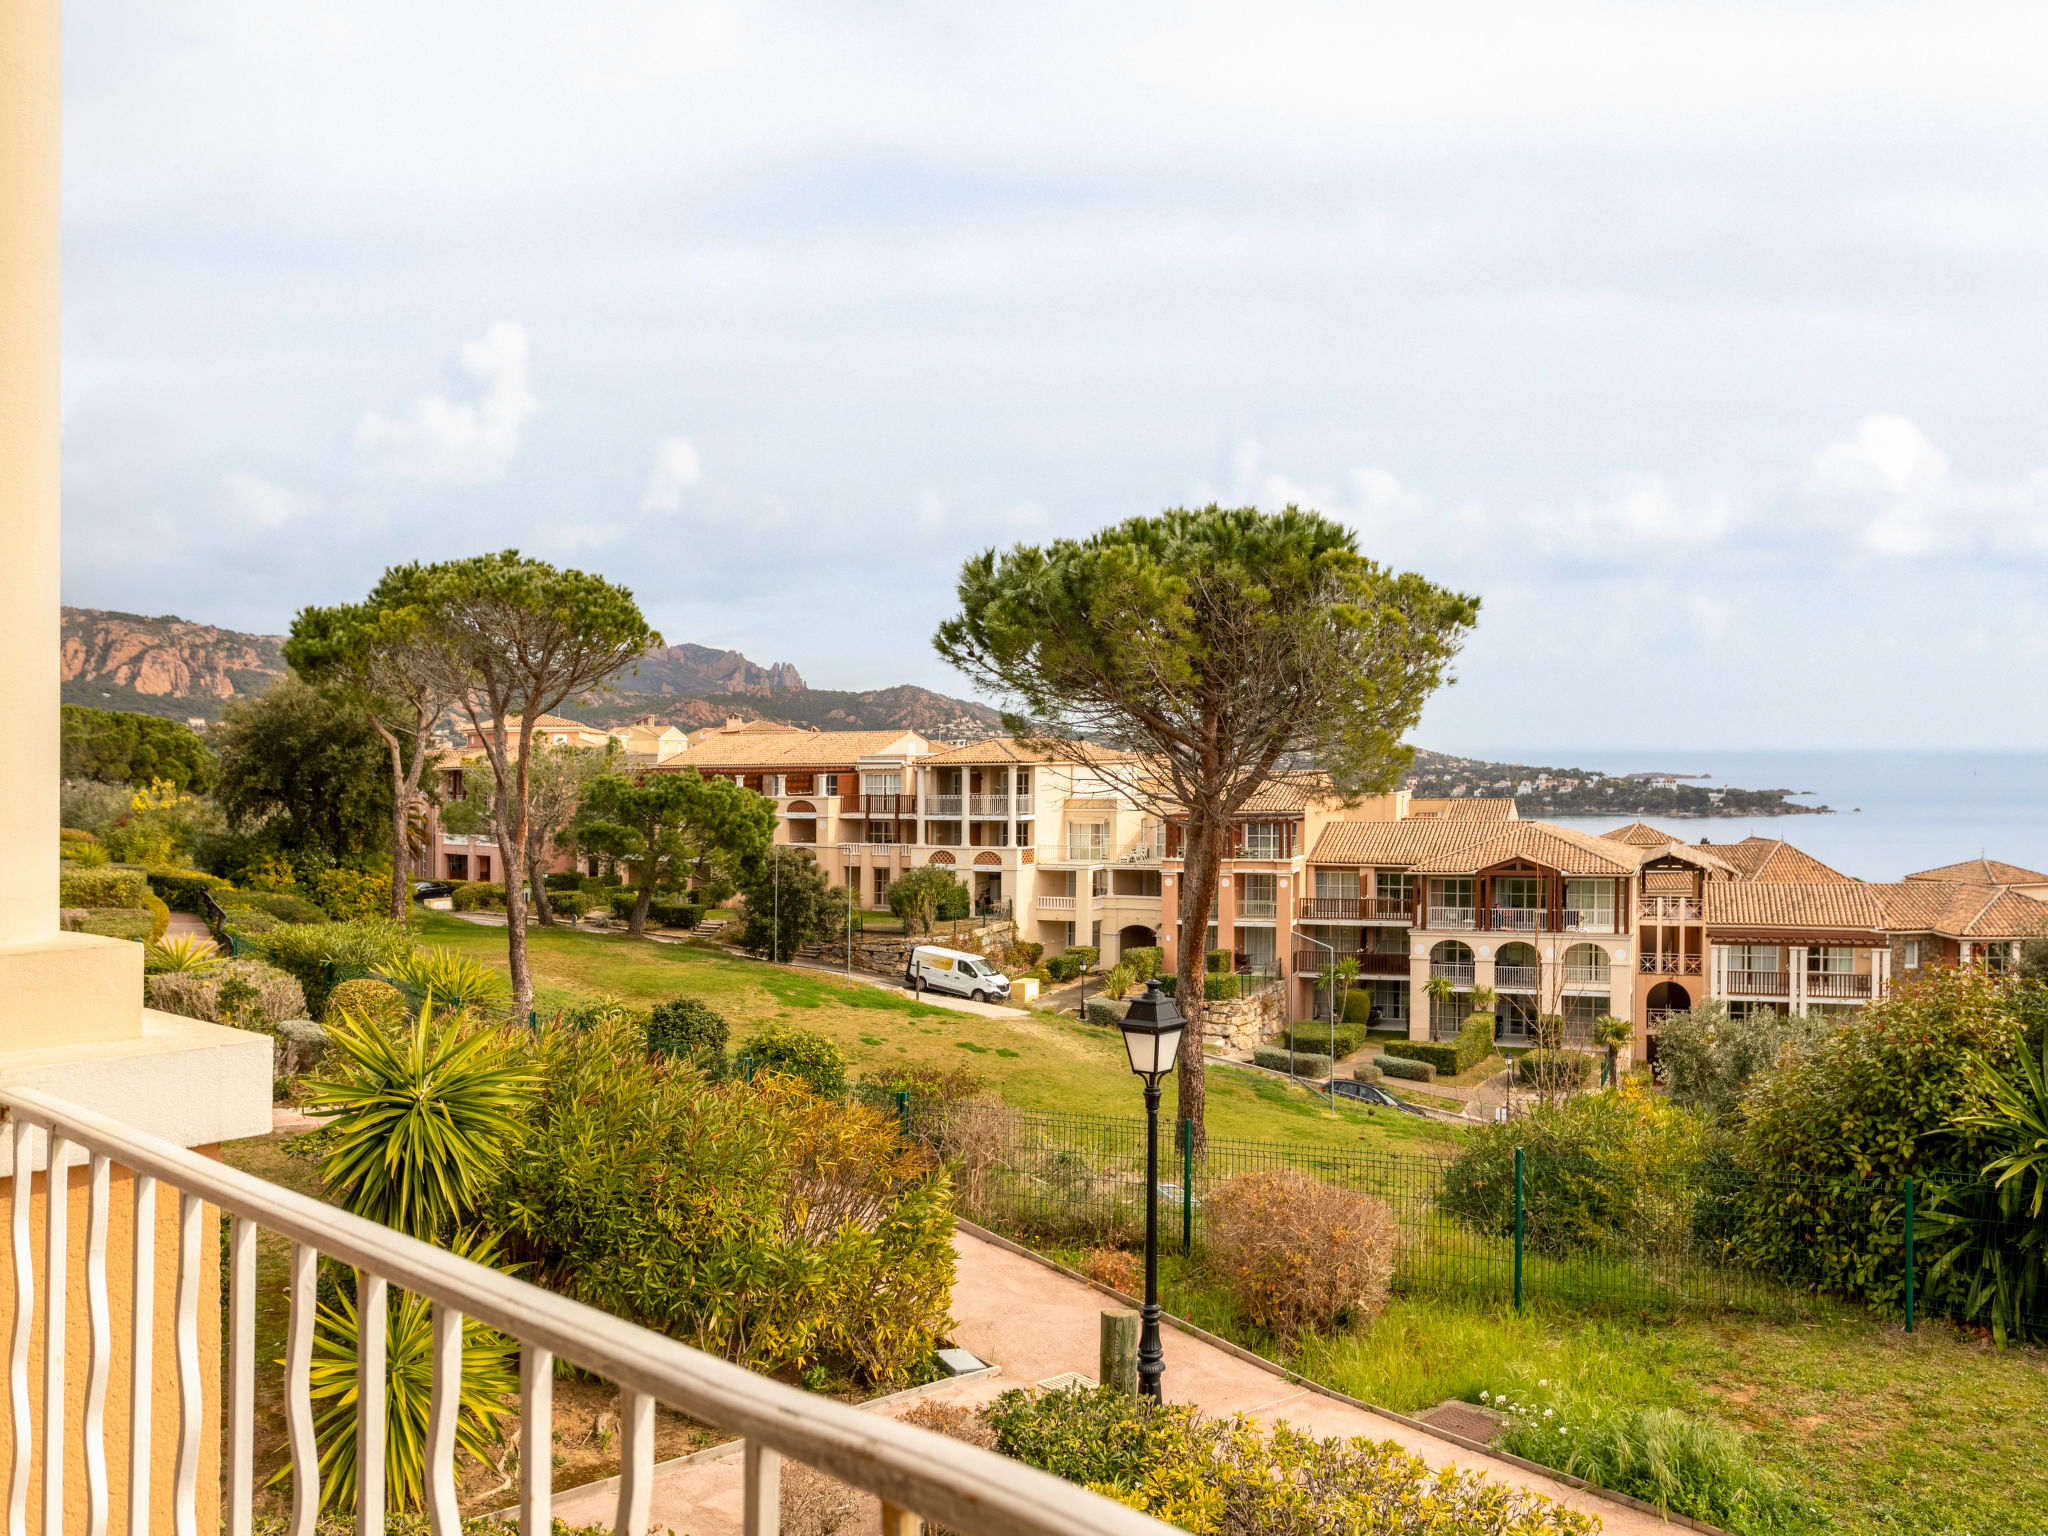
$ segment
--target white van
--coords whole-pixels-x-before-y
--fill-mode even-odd
[[[917,946],[912,951],[907,982],[920,989],[968,997],[976,1001],[1008,1001],[1010,987],[1009,979],[991,963],[976,955],[933,946]]]

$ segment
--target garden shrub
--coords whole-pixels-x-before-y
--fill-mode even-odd
[[[648,919],[655,924],[690,929],[695,927],[701,916],[702,908],[686,898],[674,897],[656,897],[650,900]]]
[[[1223,1001],[1234,1000],[1242,996],[1242,981],[1236,974],[1211,972],[1204,976],[1204,998],[1208,1001]]]
[[[1493,1052],[1494,1016],[1488,1012],[1468,1015],[1455,1042],[1413,1041],[1399,1040],[1387,1042],[1381,1049],[1387,1054],[1429,1064],[1436,1072],[1446,1076],[1456,1076],[1484,1060]]]
[[[1274,1037],[1278,1042],[1298,1050],[1304,1049],[1329,1053],[1333,1047],[1332,1030],[1327,1021],[1301,1020]],[[1366,1032],[1362,1026],[1347,1020],[1337,1025],[1334,1032],[1334,1053],[1341,1058],[1357,1050],[1365,1043]]]
[[[965,1065],[944,1070],[930,1065],[898,1065],[871,1071],[862,1077],[862,1086],[871,1094],[892,1095],[901,1091],[914,1101],[953,1101],[978,1099],[987,1093],[990,1084],[986,1076]]]
[[[751,1059],[754,1074],[775,1073],[793,1077],[823,1097],[836,1098],[845,1093],[847,1082],[844,1057],[835,1042],[819,1032],[779,1024],[755,1034],[740,1048],[740,1054]]]
[[[1983,1132],[1958,1122],[1985,1107],[1986,1076],[1977,1064],[2008,1072],[2019,1056],[2033,984],[1997,978],[1977,968],[1934,967],[1919,977],[1895,980],[1890,994],[1750,1081],[1734,1117],[1735,1162],[1750,1177],[1735,1192],[1742,1219],[1734,1239],[1747,1255],[1800,1284],[1854,1296],[1881,1310],[1902,1305],[1904,1268],[1899,1179],[1949,1175],[1954,1182],[1975,1184],[1981,1175]],[[1930,1311],[1963,1305],[1969,1279],[1936,1267],[1923,1275],[1918,1304]]]
[[[1560,1092],[1584,1088],[1592,1079],[1597,1058],[1583,1051],[1538,1048],[1525,1051],[1515,1064],[1516,1082],[1535,1085],[1547,1092]]]
[[[1073,949],[1044,961],[1044,969],[1054,981],[1062,984],[1073,981],[1081,974],[1082,967],[1079,959]]]
[[[221,926],[224,935],[252,942],[279,925],[279,920],[269,913],[252,908],[229,907],[225,909],[227,921]]]
[[[826,1363],[876,1385],[897,1385],[929,1354],[946,1329],[954,1266],[950,1181],[929,1153],[900,1139],[895,1112],[820,1100],[786,1077],[714,1086],[648,1052],[638,1027],[620,1024],[532,1037],[540,1086],[481,1219],[507,1233],[508,1255],[539,1283],[760,1371],[799,1370]]]
[[[1756,1466],[1738,1430],[1670,1408],[1648,1409],[1601,1404],[1583,1395],[1546,1384],[1535,1390],[1491,1397],[1490,1405],[1508,1416],[1501,1445],[1508,1452],[1681,1515],[1729,1530],[1751,1533],[1807,1528],[1801,1501],[1781,1480]]]
[[[1305,1331],[1329,1332],[1341,1324],[1367,1321],[1384,1307],[1394,1266],[1398,1230],[1384,1202],[1291,1169],[1238,1174],[1210,1193],[1203,1203],[1208,1242],[1205,1262],[1232,1294],[1246,1323],[1290,1340]]]
[[[1037,967],[1044,954],[1045,945],[1039,942],[1018,940],[1011,944],[1009,958],[1022,964],[1026,969]]]
[[[1379,1083],[1385,1074],[1379,1067],[1364,1063],[1354,1063],[1351,1068],[1351,1075],[1354,1081],[1369,1083]]]
[[[1341,1022],[1358,1025],[1362,1030],[1369,1025],[1373,1008],[1373,999],[1370,991],[1354,985],[1346,994]]]
[[[71,844],[97,844],[101,841],[95,834],[82,829],[70,827],[61,827],[59,833],[60,842]]]
[[[722,1065],[729,1036],[729,1025],[723,1016],[699,999],[685,996],[658,1003],[649,1012],[646,1027],[647,1044],[651,1050],[710,1066]]]
[[[1831,1022],[1820,1016],[1803,1018],[1771,1008],[1755,1008],[1742,1017],[1732,1016],[1721,1001],[1706,1001],[1690,1009],[1669,1013],[1660,1021],[1655,1076],[1676,1103],[1696,1105],[1719,1119],[1729,1119],[1751,1079],[1774,1068],[1787,1050],[1811,1046],[1828,1032]]]
[[[1164,951],[1162,947],[1156,946],[1132,946],[1122,951],[1121,962],[1130,966],[1140,984],[1159,976],[1164,966]]]
[[[1613,1091],[1545,1103],[1510,1122],[1484,1125],[1468,1132],[1459,1154],[1444,1171],[1438,1197],[1440,1208],[1484,1232],[1503,1237],[1515,1229],[1515,1148],[1524,1149],[1524,1232],[1530,1249],[1560,1256],[1648,1252],[1672,1245],[1689,1246],[1703,1192],[1708,1131],[1704,1118],[1629,1080]]]
[[[293,923],[314,923],[328,921],[325,913],[317,906],[298,895],[290,892],[232,892],[228,897],[215,897],[224,910],[231,912],[240,909],[261,912],[278,921]]]
[[[388,982],[374,977],[361,977],[345,980],[331,990],[326,1005],[327,1016],[344,1015],[388,1023],[404,1017],[410,1012],[406,997]]]
[[[638,894],[636,889],[619,889],[609,892],[606,899],[612,916],[621,920],[629,919],[637,903]]]
[[[1292,1052],[1282,1045],[1261,1044],[1254,1047],[1253,1058],[1256,1065],[1276,1071],[1287,1072],[1291,1069],[1294,1074],[1321,1080],[1331,1077],[1333,1068],[1332,1059],[1329,1055]]]
[[[151,919],[151,929],[148,942],[154,943],[162,939],[168,928],[170,909],[161,899],[152,893],[145,893],[140,903]]]
[[[1374,1056],[1371,1064],[1378,1069],[1387,1077],[1411,1081],[1430,1082],[1435,1079],[1436,1069],[1427,1062],[1391,1055],[1383,1051]]]
[[[1102,977],[1101,990],[1103,997],[1113,1000],[1121,998],[1133,988],[1137,980],[1135,972],[1126,963],[1120,962]]]
[[[204,892],[232,891],[232,884],[226,879],[194,870],[171,868],[155,868],[148,871],[146,877],[149,888],[166,903],[171,910],[202,915],[205,911]]]
[[[1234,964],[1234,952],[1227,948],[1218,948],[1205,951],[1205,970],[1211,973],[1231,971]]]
[[[351,921],[376,917],[389,912],[393,879],[390,870],[334,868],[321,871],[312,878],[309,887],[313,903],[329,918],[336,921]]]
[[[1205,1419],[1193,1407],[1160,1405],[1102,1388],[1033,1394],[1013,1388],[983,1411],[1004,1454],[1106,1494],[1198,1536],[1322,1536],[1336,1532],[1371,1532],[1375,1536],[1444,1536],[1451,1532],[1490,1536],[1593,1536],[1599,1521],[1535,1493],[1450,1466],[1440,1471],[1390,1441],[1303,1436],[1280,1423],[1268,1437],[1259,1422],[1241,1414],[1226,1420]]]
[[[307,1018],[306,999],[298,983],[290,974],[257,960],[231,960],[204,972],[164,972],[145,978],[145,993],[149,1006],[165,1012],[250,1029],[272,1031],[285,1020]]]
[[[1069,946],[1065,953],[1069,956],[1078,957],[1082,971],[1094,970],[1098,966],[1100,959],[1100,950],[1098,946],[1087,945]]]
[[[112,938],[127,939],[146,944],[153,942],[154,920],[150,913],[140,908],[74,908],[67,910],[77,914],[65,921],[68,931]]]
[[[59,904],[63,907],[140,909],[149,890],[146,878],[141,872],[111,868],[86,870],[64,870],[60,876]]]
[[[582,891],[585,877],[575,872],[550,872],[543,877],[543,885],[551,894],[557,891]]]
[[[266,960],[297,978],[312,1018],[324,1019],[328,995],[333,985],[350,977],[373,974],[413,951],[414,939],[403,925],[385,918],[350,922],[283,923],[255,937],[255,944]]]
[[[375,965],[377,977],[399,991],[416,1012],[430,1002],[436,1009],[461,1011],[480,1019],[501,1019],[511,1008],[512,994],[508,977],[486,962],[444,946],[427,949],[409,948]]]
[[[108,863],[110,856],[104,847],[94,842],[65,842],[60,844],[60,860],[65,868],[86,869],[101,867]]]
[[[551,909],[555,915],[574,921],[584,916],[590,910],[591,898],[579,891],[573,890],[549,891],[548,898]]]
[[[1121,1025],[1128,1011],[1129,1002],[1107,998],[1091,998],[1086,1005],[1086,1022],[1099,1027],[1116,1028]]]
[[[451,905],[454,911],[504,911],[506,904],[506,892],[502,882],[467,881],[457,885],[451,895]]]

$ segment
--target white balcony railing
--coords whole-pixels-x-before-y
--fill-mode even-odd
[[[976,794],[968,796],[968,815],[975,817],[998,817],[1007,818],[1010,814],[1010,797],[1005,794]]]
[[[648,1528],[654,1477],[655,1407],[659,1401],[744,1441],[744,1528],[752,1536],[778,1531],[780,1458],[795,1459],[881,1499],[883,1532],[915,1531],[918,1518],[989,1536],[1168,1536],[1172,1528],[1069,1483],[977,1448],[774,1381],[598,1310],[226,1166],[46,1094],[14,1087],[1,1090],[13,1148],[12,1272],[44,1325],[42,1400],[32,1406],[28,1388],[32,1327],[18,1318],[12,1337],[16,1501],[26,1496],[28,1448],[41,1445],[42,1519],[54,1531],[66,1510],[66,1435],[83,1433],[83,1529],[106,1532],[116,1486],[133,1530],[195,1531],[202,1442],[225,1422],[222,1528],[232,1536],[250,1533],[255,1486],[257,1231],[267,1229],[291,1240],[284,1410],[294,1465],[292,1531],[313,1531],[321,1492],[310,1385],[319,1256],[355,1266],[363,1316],[357,1396],[357,1536],[381,1536],[385,1528],[386,1336],[381,1323],[391,1285],[432,1301],[433,1383],[427,1438],[429,1515],[435,1532],[459,1532],[455,1460],[463,1318],[475,1317],[520,1342],[519,1530],[529,1536],[552,1528],[552,1390],[556,1357],[618,1385],[621,1464],[616,1529],[637,1535]],[[40,1151],[54,1167],[88,1166],[85,1294],[90,1298],[84,1415],[75,1425],[65,1411],[66,1201],[50,1201],[43,1271],[36,1273],[28,1209]],[[133,1171],[134,1240],[116,1239],[135,1254],[127,1458],[108,1458],[102,1406],[115,1361],[107,1276],[113,1165]],[[207,1204],[228,1216],[225,1404],[206,1401],[199,1309],[220,1304],[202,1283]],[[172,1361],[156,1367],[158,1187],[178,1201]],[[176,1439],[152,1435],[152,1409],[176,1401]],[[170,1487],[172,1519],[152,1521],[148,1504],[157,1487]],[[176,1394],[158,1393],[161,1375],[175,1375]]]
[[[1107,842],[1085,842],[1069,840],[1066,846],[1066,862],[1077,863],[1106,863],[1112,854],[1110,846]]]
[[[928,794],[923,797],[924,815],[932,817],[958,818],[962,813],[963,796],[956,794]]]
[[[1540,985],[1541,966],[1502,964],[1497,963],[1494,969],[1494,983],[1497,988],[1519,990],[1534,990]]]
[[[1446,907],[1432,906],[1427,909],[1428,915],[1428,927],[1432,929],[1470,930],[1476,927],[1476,909],[1469,907]]]
[[[1245,898],[1238,903],[1238,915],[1247,918],[1268,918],[1275,917],[1277,913],[1277,901],[1273,898]]]
[[[1495,907],[1490,910],[1490,928],[1495,931],[1534,932],[1543,927],[1544,912],[1540,909],[1516,907]]]
[[[1615,929],[1613,908],[1604,909],[1582,909],[1564,908],[1561,913],[1561,929],[1570,932],[1612,933]]]
[[[1140,841],[1118,856],[1118,863],[1155,863],[1161,858],[1163,850],[1161,843],[1148,841]]]
[[[1565,968],[1565,985],[1576,987],[1595,987],[1605,990],[1611,988],[1612,967],[1575,964],[1568,964]]]
[[[1070,896],[1038,896],[1033,899],[1036,906],[1045,910],[1064,911],[1076,910],[1077,898]]]
[[[1455,985],[1471,986],[1475,983],[1476,967],[1473,961],[1433,961],[1429,964],[1431,977],[1445,977]]]
[[[1018,793],[1013,797],[1014,803],[1014,814],[1019,817],[1030,816],[1033,812],[1033,796],[1029,793]]]

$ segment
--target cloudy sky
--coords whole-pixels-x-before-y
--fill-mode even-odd
[[[1418,738],[1437,747],[2048,746],[2048,438],[2048,15],[2037,4],[1613,4],[834,6],[494,0],[99,0],[67,7],[66,602],[279,631],[299,605],[358,596],[387,563],[512,545],[629,583],[664,634],[794,663],[815,686],[960,685],[928,647],[965,555],[1208,498],[1311,505],[1356,525],[1365,551],[1483,595],[1483,623]]]

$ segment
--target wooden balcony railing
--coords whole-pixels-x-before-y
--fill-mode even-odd
[[[1357,952],[1348,954],[1340,952],[1336,957],[1339,962],[1349,959],[1357,962],[1357,974],[1362,977],[1407,977],[1410,973],[1409,956],[1404,952]],[[1319,976],[1331,962],[1331,957],[1321,950],[1311,947],[1295,950],[1292,963],[1296,976]]]
[[[1789,997],[1789,973],[1776,970],[1731,970],[1724,971],[1724,987],[1732,995],[1774,997]]]
[[[746,1531],[775,1532],[784,1456],[879,1497],[881,1531],[916,1530],[919,1517],[977,1536],[1172,1536],[1170,1526],[1023,1464],[752,1372],[587,1305],[237,1170],[73,1104],[18,1086],[1,1089],[13,1154],[12,1274],[23,1306],[12,1333],[15,1529],[23,1529],[31,1446],[40,1446],[42,1528],[106,1532],[118,1507],[128,1530],[196,1532],[202,1443],[221,1432],[221,1530],[243,1536],[254,1528],[258,1401],[259,1233],[265,1229],[290,1242],[282,1402],[293,1462],[290,1530],[314,1532],[324,1482],[311,1392],[320,1257],[355,1267],[363,1318],[356,1395],[356,1500],[347,1528],[363,1536],[386,1531],[387,1298],[395,1287],[432,1304],[431,1399],[424,1441],[426,1497],[433,1531],[459,1532],[457,1445],[463,1322],[474,1317],[519,1342],[518,1531],[543,1534],[552,1527],[551,1403],[557,1359],[617,1385],[620,1465],[615,1526],[622,1533],[646,1532],[654,1493],[657,1402],[740,1439]],[[77,1248],[65,1240],[66,1201],[50,1202],[40,1261],[27,1210],[38,1164],[83,1170],[86,1230]],[[83,1356],[67,1358],[64,1302],[72,1263],[82,1263],[89,1317]],[[117,1366],[128,1375],[126,1455],[109,1455],[106,1415],[96,1409]],[[110,1255],[132,1265],[133,1322],[119,1341],[108,1306]],[[227,1304],[218,1375],[202,1363],[201,1311]],[[158,1276],[158,1205],[174,1211],[178,1260],[172,1273]],[[221,1287],[203,1289],[202,1246],[223,1240]],[[67,1372],[83,1366],[85,1414],[65,1413]],[[78,1434],[84,1486],[67,1488],[67,1438]],[[31,1345],[41,1327],[41,1401],[29,1394]],[[113,1194],[114,1168],[132,1171],[132,1197]],[[212,1211],[228,1219],[228,1232],[216,1237]],[[156,1306],[159,1285],[173,1305]]]
[[[1411,898],[1344,897],[1297,897],[1297,919],[1304,921],[1375,921],[1413,923],[1416,905]]]
[[[1702,960],[1699,955],[1668,952],[1642,951],[1639,956],[1638,971],[1647,974],[1674,974],[1697,975],[1702,974]]]
[[[847,814],[854,815],[912,818],[917,814],[918,796],[906,794],[865,794],[855,797],[847,797]]]
[[[1696,898],[1673,896],[1647,896],[1640,899],[1638,910],[1640,919],[1658,922],[1700,922],[1702,917],[1700,901]]]
[[[1873,994],[1872,977],[1866,974],[1810,972],[1805,976],[1805,991],[1808,998],[1824,1000],[1868,1000]]]

